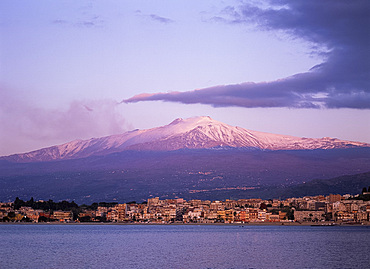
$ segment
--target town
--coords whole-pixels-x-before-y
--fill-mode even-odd
[[[291,223],[298,224],[306,223],[311,224],[333,225],[338,224],[358,224],[369,225],[370,205],[370,192],[364,188],[361,194],[357,196],[333,194],[326,196],[311,196],[281,200],[275,199],[268,200],[256,199],[245,199],[233,200],[227,199],[223,201],[196,200],[172,199],[160,200],[159,197],[151,198],[142,203],[130,202],[121,204],[117,203],[94,203],[90,205],[83,205],[79,206],[73,202],[64,201],[60,202],[46,201],[35,201],[31,198],[28,202],[18,198],[12,203],[0,203],[0,222],[63,223],[83,223],[87,222],[104,223],[138,223],[167,224],[176,223],[180,224],[195,223],[211,224],[216,223],[240,223],[271,224],[276,223],[287,224]]]

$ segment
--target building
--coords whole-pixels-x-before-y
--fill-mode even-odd
[[[61,221],[61,222],[72,221],[73,217],[73,216],[72,212],[68,211],[54,211],[52,216],[54,220],[55,219]]]
[[[295,220],[300,222],[307,221],[318,221],[325,220],[325,212],[323,211],[296,211],[298,210],[294,211],[294,218]]]

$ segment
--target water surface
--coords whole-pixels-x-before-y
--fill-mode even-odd
[[[368,268],[370,259],[370,227],[364,227],[257,226],[198,225],[54,225],[0,225],[0,268]]]

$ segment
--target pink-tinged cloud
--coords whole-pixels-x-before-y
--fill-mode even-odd
[[[112,100],[101,100],[97,101],[93,100],[75,101],[70,104],[67,108],[61,109],[50,109],[36,106],[20,96],[4,88],[0,88],[0,124],[1,128],[0,135],[0,155],[5,155],[26,150],[33,150],[46,145],[52,145],[66,142],[77,139],[86,139],[94,137],[99,137],[127,131],[131,126],[127,126],[126,122],[122,115],[118,110],[117,102]]]
[[[263,8],[247,4],[235,7],[228,6],[222,13],[223,16],[214,17],[216,21],[230,24],[247,25],[252,24],[265,31],[283,31],[293,37],[306,40],[325,50],[317,50],[313,53],[322,53],[326,58],[325,62],[314,67],[309,71],[274,81],[259,83],[248,82],[230,85],[222,85],[183,92],[177,92],[141,94],[122,101],[126,103],[145,101],[162,101],[177,102],[187,104],[207,104],[215,107],[224,106],[257,107],[330,108],[346,108],[369,109],[370,105],[370,1],[366,0],[351,1],[343,0],[332,0],[328,1],[316,0],[281,0],[279,1],[271,1],[272,8]],[[283,62],[281,68],[285,68]]]

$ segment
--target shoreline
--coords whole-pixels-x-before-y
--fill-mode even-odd
[[[172,226],[226,226],[239,226],[243,227],[248,226],[301,226],[324,227],[349,227],[353,226],[358,227],[370,227],[370,221],[360,223],[351,223],[319,222],[301,222],[303,223],[295,222],[260,222],[238,223],[136,223],[114,222],[42,222],[38,223],[28,222],[0,222],[0,225],[87,225],[85,226],[94,225],[120,225],[143,226],[151,226],[155,225]]]

